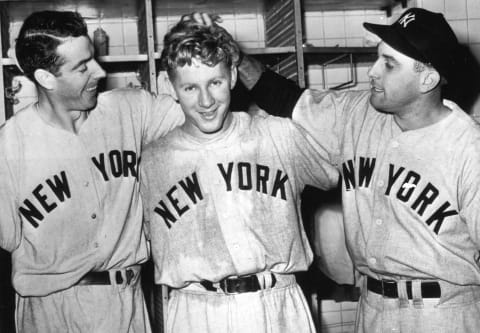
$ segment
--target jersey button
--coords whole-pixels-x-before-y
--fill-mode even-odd
[[[375,265],[377,262],[376,258],[371,257],[370,259],[369,257],[369,263],[373,265]]]
[[[380,219],[376,219],[375,223],[379,226],[382,225],[383,221]]]
[[[96,219],[97,216],[94,212],[91,216],[92,219]]]
[[[380,180],[377,185],[379,186],[377,187],[383,187],[384,185],[384,181]]]

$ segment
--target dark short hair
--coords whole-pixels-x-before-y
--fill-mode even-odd
[[[214,66],[222,62],[229,67],[233,64],[238,64],[240,52],[238,45],[230,34],[223,28],[215,23],[209,27],[191,20],[187,20],[183,19],[170,29],[164,38],[164,46],[161,58],[162,66],[171,76],[174,69],[186,65],[191,65],[193,58],[200,60],[204,64],[210,66]]]
[[[34,73],[36,69],[44,69],[56,75],[64,61],[57,53],[57,47],[64,42],[64,38],[73,37],[88,36],[88,32],[86,24],[84,20],[79,13],[70,11],[40,11],[32,14],[25,19],[21,28],[16,42],[15,51],[18,63],[25,75],[30,79],[34,81]]]

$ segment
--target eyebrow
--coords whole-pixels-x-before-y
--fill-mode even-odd
[[[74,70],[85,64],[93,58],[94,57],[89,57],[89,58],[81,60],[75,65],[72,68],[72,70]]]
[[[395,57],[385,54],[383,54],[380,56],[384,58],[388,61],[390,61],[398,64],[399,63],[396,59]]]

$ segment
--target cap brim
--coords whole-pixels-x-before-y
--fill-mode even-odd
[[[426,61],[425,57],[405,38],[400,29],[395,28],[395,26],[374,24],[372,23],[363,23],[363,25],[367,30],[376,35],[383,41],[390,46],[396,50],[414,59],[424,62]]]

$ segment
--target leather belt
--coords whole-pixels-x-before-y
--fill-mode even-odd
[[[371,277],[367,277],[367,289],[375,293],[391,298],[398,298],[397,282],[393,281],[385,280],[377,280]],[[441,291],[439,283],[434,281],[421,282],[421,290],[422,298],[440,298],[441,294]],[[412,281],[406,281],[406,286],[408,298],[412,300]]]
[[[229,277],[222,280],[218,282],[218,286],[219,287],[214,286],[217,284],[210,281],[204,280],[199,283],[207,290],[210,291],[218,291],[218,288],[222,290],[225,294],[233,294],[250,292],[254,292],[258,291],[262,289],[257,276],[254,274],[238,277]],[[270,272],[272,280],[270,287],[274,287],[276,283],[276,279],[274,274]]]
[[[123,284],[124,280],[122,275],[122,271],[119,270],[115,272],[115,279],[112,284],[109,271],[103,271],[97,272],[95,271],[89,272],[82,277],[75,285],[104,285],[119,284]],[[126,283],[128,286],[133,279],[135,275],[134,270],[130,269],[125,269]]]

